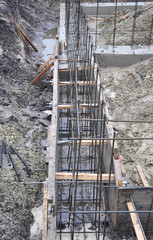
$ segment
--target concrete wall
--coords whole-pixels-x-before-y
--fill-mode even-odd
[[[153,57],[153,46],[148,47],[143,46],[145,47],[140,46],[133,48],[129,46],[117,46],[114,48],[111,46],[106,46],[102,47],[97,47],[97,49],[95,51],[100,67],[116,67],[129,66],[148,59],[152,57]]]

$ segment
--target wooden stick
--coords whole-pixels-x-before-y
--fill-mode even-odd
[[[32,52],[30,48],[28,46],[23,35],[22,34],[18,28],[17,30],[19,35],[21,39],[28,51],[29,52],[31,53]]]
[[[48,185],[47,181],[44,182],[44,186],[43,201],[43,219],[42,234],[42,240],[47,240],[47,230],[48,214]]]
[[[40,67],[38,70],[38,72],[42,72],[41,71],[52,59],[52,57],[49,57],[47,61],[41,66]]]
[[[8,15],[13,21],[16,25],[17,27],[26,39],[36,52],[38,52],[38,49],[36,47],[29,38],[23,31],[20,27],[18,23],[17,24],[13,17],[11,13],[8,14]]]
[[[81,146],[85,146],[96,145],[100,145],[101,144],[102,146],[103,142],[103,141],[97,140],[98,141],[92,140],[81,140],[81,143],[78,139],[77,143],[78,145],[81,144]],[[69,145],[73,143],[70,141],[66,141],[62,140],[64,141],[59,141],[57,142],[59,146],[60,145]],[[105,144],[107,144],[107,140],[104,140],[104,145]]]
[[[102,18],[98,17],[100,18],[92,17],[91,16],[90,20],[102,20],[103,22],[104,18]]]
[[[62,42],[59,42],[59,54],[62,54],[62,50],[63,46],[62,48]]]
[[[78,180],[85,180],[90,181],[95,180],[96,182],[97,178],[97,174],[87,173],[78,173]],[[71,173],[56,172],[56,180],[72,180],[72,175],[73,177],[72,173]],[[102,174],[102,181],[109,181],[109,174]],[[115,178],[114,174],[111,174],[111,181],[114,181],[115,179]],[[100,180],[100,175],[98,175],[98,180]],[[76,178],[76,174],[74,178],[75,180]]]
[[[149,187],[149,184],[146,178],[142,169],[140,165],[135,166],[137,167],[138,173],[140,177],[141,181],[143,185],[143,186],[148,187]]]
[[[121,18],[118,22],[120,22],[128,18],[129,17],[129,13],[126,14],[126,15]]]
[[[130,215],[133,225],[136,235],[138,240],[145,240],[144,235],[140,226],[137,215],[135,214],[137,213],[130,213]],[[129,211],[135,211],[134,207],[133,206],[132,202],[127,202],[127,206]]]
[[[62,105],[58,105],[58,109],[70,109],[76,107],[70,104],[64,104]],[[97,102],[96,104],[92,103],[94,104],[81,104],[80,103],[79,108],[87,108],[94,107],[98,107],[98,106]]]
[[[46,72],[47,71],[54,65],[54,62],[51,62],[38,76],[29,84],[34,85]]]

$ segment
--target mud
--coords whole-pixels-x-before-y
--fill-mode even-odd
[[[48,104],[51,100],[52,87],[42,81],[50,78],[50,72],[35,85],[31,87],[30,83],[37,74],[38,67],[42,64],[43,50],[44,48],[42,40],[46,32],[57,27],[58,23],[59,9],[59,1],[52,1],[52,7],[47,6],[45,3],[41,3],[34,1],[27,0],[17,1],[2,0],[0,3],[0,33],[1,31],[0,40],[1,45],[0,50],[0,104],[0,140],[6,140],[8,144],[12,144],[32,170],[29,174],[25,167],[17,157],[12,153],[13,158],[20,174],[19,180],[16,176],[13,168],[8,166],[7,160],[5,152],[3,154],[3,160],[2,169],[0,169],[0,239],[5,240],[21,240],[38,239],[41,235],[41,227],[39,230],[39,234],[30,236],[30,228],[34,220],[34,216],[32,210],[34,208],[40,207],[42,203],[42,184],[30,185],[25,184],[28,182],[43,182],[47,177],[46,172],[38,172],[34,169],[42,169],[46,168],[45,159],[45,147],[43,141],[46,141],[47,135],[47,127],[51,120],[51,116],[44,112],[47,110],[51,110]],[[23,45],[17,33],[16,26],[7,15],[10,11],[17,22],[38,48],[39,52],[29,54]]]

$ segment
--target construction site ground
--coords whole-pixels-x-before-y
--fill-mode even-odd
[[[106,67],[101,68],[102,82],[109,109],[110,116],[114,119],[119,120],[152,120],[152,115],[153,111],[152,104],[152,81],[153,73],[152,69],[153,65],[153,60],[151,57],[150,59],[127,67]],[[136,165],[138,164],[142,165],[144,171],[147,179],[150,185],[153,185],[152,173],[153,169],[152,158],[152,141],[119,141],[118,143],[120,152],[124,160],[124,165],[128,174],[129,174],[131,181],[135,184],[141,184],[140,179],[137,173]],[[136,11],[123,10],[116,15],[116,31],[129,31],[130,33],[124,33],[116,34],[115,42],[115,46],[125,46],[131,44],[132,33],[131,33],[133,26],[133,17]],[[152,5],[146,5],[139,10],[142,11],[147,8],[151,8],[149,10],[140,14],[136,20],[135,31],[137,31],[134,36],[133,51],[136,45],[145,46],[147,45],[149,41],[148,32],[150,31],[151,21],[149,17],[152,15],[153,10]],[[149,123],[139,123],[134,124],[130,123],[113,123],[115,129],[120,132],[118,136],[121,137],[152,137],[153,129],[153,125]],[[113,34],[107,33],[105,31],[113,31],[114,19],[114,13],[113,15],[107,16],[97,21],[97,32],[101,31],[102,33],[97,35],[97,46],[113,45]],[[88,24],[91,32],[95,31],[96,21],[93,21],[92,18],[88,18]],[[148,31],[146,35],[139,31],[144,31],[144,30]],[[152,37],[150,40],[150,46],[152,43]]]
[[[37,70],[42,63],[44,48],[42,42],[43,37],[49,30],[54,29],[58,26],[59,12],[59,1],[52,0],[52,6],[48,7],[44,4],[35,1],[23,0],[18,3],[14,0],[1,0],[0,5],[0,34],[0,94],[0,140],[6,140],[8,144],[12,144],[22,156],[32,170],[29,175],[20,161],[13,155],[20,173],[20,179],[17,178],[13,169],[7,165],[6,153],[3,153],[3,164],[0,170],[0,239],[5,240],[35,240],[41,239],[42,211],[42,184],[29,185],[28,182],[43,182],[47,177],[47,172],[43,171],[36,171],[39,169],[46,169],[45,157],[47,132],[51,117],[45,110],[50,110],[48,103],[51,101],[52,86],[40,80],[36,85],[32,86],[29,83],[37,76]],[[131,120],[140,119],[145,120],[152,119],[153,112],[152,97],[153,59],[148,60],[126,68],[102,68],[102,81],[110,115],[114,119]],[[136,185],[141,184],[136,168],[137,162],[141,164],[149,184],[153,185],[152,175],[153,169],[152,153],[153,155],[152,141],[131,141],[129,142],[118,142],[119,146],[119,150],[123,158],[125,168],[130,177],[132,182]],[[134,137],[152,137],[153,129],[153,124],[128,124],[114,123],[114,127],[117,131],[121,131],[119,136]],[[16,20],[39,49],[39,52],[30,54],[26,51],[17,33],[16,26],[7,15],[10,11]],[[117,45],[125,45],[129,43],[126,37],[122,36],[116,40]],[[108,18],[98,25],[108,29],[111,23],[111,18]],[[113,239],[131,239],[133,238],[117,235]],[[110,44],[110,38],[103,39],[105,44]],[[121,21],[118,25],[124,28],[126,23]],[[144,20],[142,15],[138,22],[141,25]],[[145,43],[146,39],[143,35],[143,37],[140,42]],[[118,16],[123,16],[128,12],[124,12]],[[92,21],[90,28],[95,26]],[[51,73],[48,73],[47,78],[49,79]],[[124,21],[130,21],[130,17]],[[44,76],[43,80],[47,80]]]
[[[136,64],[129,67],[120,68],[112,68],[102,69],[102,80],[104,88],[104,92],[106,97],[109,108],[109,112],[112,119],[121,120],[151,120],[153,111],[152,102],[152,68],[153,60],[152,58],[141,63]],[[141,185],[141,181],[137,172],[136,165],[139,164],[143,167],[143,170],[148,181],[150,185],[153,185],[152,173],[153,169],[152,156],[152,140],[147,140],[145,141],[118,141],[119,150],[123,158],[124,164],[126,171],[129,175],[132,182],[137,185]],[[153,131],[153,123],[113,123],[114,128],[119,132],[118,137],[152,137]]]

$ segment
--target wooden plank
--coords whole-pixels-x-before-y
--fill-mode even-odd
[[[45,181],[43,187],[44,185],[43,190],[43,219],[42,234],[42,240],[47,240],[47,229],[48,213],[48,198],[47,200],[48,196],[48,185],[47,181]]]
[[[47,61],[41,66],[40,67],[38,70],[38,72],[42,72],[41,71],[52,59],[52,57],[49,57]]]
[[[89,81],[78,81],[77,84],[79,85],[83,85],[81,86],[86,85],[93,85],[96,83]],[[59,82],[58,85],[61,86],[68,86],[75,85],[75,82]]]
[[[23,31],[20,27],[19,24],[17,24],[13,17],[11,13],[8,14],[8,15],[13,21],[16,25],[16,26],[20,31],[29,43],[36,52],[38,52],[38,49],[36,47],[29,38]]]
[[[124,166],[123,161],[120,155],[119,154],[118,158],[120,162],[121,166],[121,168],[122,176],[125,177],[126,175],[126,171]]]
[[[138,240],[145,240],[143,233],[138,220],[136,213],[130,213],[130,215],[133,225],[136,235]],[[127,206],[129,211],[135,211],[135,210],[133,206],[132,202],[127,202]]]
[[[118,186],[122,186],[123,182],[123,179],[121,169],[120,161],[115,159],[114,160],[114,165],[115,171],[116,181]]]
[[[149,187],[149,184],[146,178],[142,169],[140,165],[135,166],[137,167],[138,173],[140,177],[141,181],[143,185],[143,186],[148,187]]]
[[[101,144],[102,146],[103,142],[103,141],[97,140],[81,140],[81,143],[78,139],[77,143],[78,145],[81,144],[81,146],[87,146],[96,145],[100,145]],[[72,144],[72,141],[58,141],[57,143],[60,145],[68,145]],[[105,144],[107,144],[107,140],[104,140],[104,145]]]
[[[47,72],[54,64],[54,62],[51,62],[38,76],[29,84],[33,85]]]
[[[59,106],[58,104],[58,109],[71,109],[77,107],[75,105],[67,104],[60,104]],[[94,107],[98,107],[98,104],[97,103],[93,104],[95,103],[91,104],[92,103],[88,104],[79,104],[79,108],[87,108]]]
[[[53,98],[52,111],[51,130],[51,134],[50,138],[51,144],[51,149],[49,158],[48,175],[48,204],[52,211],[49,215],[48,220],[48,236],[47,240],[54,239],[56,239],[56,214],[57,200],[57,196],[58,192],[55,181],[55,176],[57,169],[57,160],[58,162],[57,155],[57,141],[58,133],[57,135],[58,127],[58,119],[59,121],[58,114],[58,107],[57,109],[58,103],[58,82],[59,78],[58,69],[58,56],[59,50],[58,37],[56,37],[56,45],[54,55],[55,58],[54,63],[54,72],[53,79],[54,77],[53,86]]]
[[[91,180],[96,181],[97,179],[97,174],[87,173],[78,173],[78,180],[93,181]],[[72,180],[72,173],[60,172],[56,172],[56,180]],[[109,181],[109,174],[102,174],[102,181]],[[111,174],[111,181],[114,181],[115,179],[115,175],[113,174]],[[100,180],[100,175],[98,175],[98,180]],[[75,180],[76,178],[76,174],[74,178]]]

